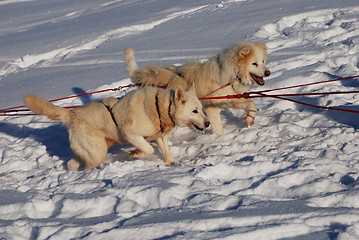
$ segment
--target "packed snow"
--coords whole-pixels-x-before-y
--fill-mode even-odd
[[[245,127],[243,110],[227,110],[223,112],[224,134],[199,133],[188,128],[176,128],[170,139],[170,149],[177,165],[166,166],[157,147],[154,155],[140,160],[129,159],[128,153],[133,147],[129,145],[116,145],[110,149],[102,168],[88,171],[66,171],[66,162],[74,156],[69,147],[67,127],[41,116],[14,116],[0,117],[0,239],[257,239],[359,239],[359,114],[323,110],[269,98],[254,99],[258,108],[255,124],[249,128]],[[192,59],[204,60],[215,54],[222,48],[242,40],[264,42],[268,47],[268,66],[272,73],[263,87],[255,86],[252,90],[263,90],[359,75],[359,2],[355,0],[287,0],[165,1],[115,0],[111,1],[87,0],[74,1],[66,0],[5,0],[0,2],[0,109],[23,105],[23,95],[30,93],[49,99],[117,87],[131,83],[123,61],[123,49],[133,47],[140,66],[151,63],[167,65],[179,64]],[[359,110],[359,94],[295,98],[316,105]],[[282,91],[288,93],[342,91],[357,91],[359,78],[309,86]],[[82,105],[108,96],[121,97],[133,89],[119,90],[56,102],[62,106]]]

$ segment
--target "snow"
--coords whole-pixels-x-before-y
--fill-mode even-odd
[[[359,239],[359,129],[358,114],[320,110],[288,102],[268,98],[254,99],[258,108],[256,123],[250,128],[245,127],[243,111],[230,109],[223,112],[224,136],[213,135],[208,129],[204,135],[187,128],[178,128],[171,134],[170,149],[178,163],[174,166],[165,166],[158,148],[153,155],[141,160],[130,160],[127,153],[133,148],[128,145],[116,145],[109,150],[103,168],[89,171],[71,172],[66,170],[65,163],[72,157],[66,127],[41,116],[0,117],[0,239],[341,239]],[[180,64],[191,59],[203,59],[240,40],[262,41],[267,44],[269,56],[268,66],[272,73],[263,87],[254,87],[253,90],[264,90],[356,75],[359,71],[359,3],[355,0],[315,0],[289,1],[279,0],[177,1],[155,0],[150,1],[128,0],[109,1],[87,0],[74,1],[64,0],[7,0],[0,3],[0,108],[23,105],[23,95],[30,93],[49,99],[53,99],[86,92],[113,88],[131,83],[123,61],[123,50],[130,46],[134,48],[140,66],[150,63],[167,64]],[[298,98],[312,104],[358,110],[359,94]],[[358,79],[286,90],[282,93],[358,90]],[[58,102],[62,106],[85,104],[109,96],[120,97],[133,89],[126,89],[119,92],[109,92]]]

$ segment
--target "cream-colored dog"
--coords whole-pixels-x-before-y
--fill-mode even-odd
[[[107,153],[108,148],[115,143],[129,143],[137,148],[129,153],[131,157],[143,157],[151,154],[155,151],[148,141],[156,140],[159,147],[164,157],[165,162],[170,165],[174,163],[167,142],[168,135],[175,126],[191,126],[198,130],[202,130],[209,125],[202,110],[202,105],[194,93],[190,91],[186,92],[181,88],[175,90],[147,87],[130,92],[120,100],[113,98],[107,98],[100,102],[93,102],[85,106],[70,110],[60,107],[54,105],[45,100],[34,95],[28,95],[24,98],[26,104],[30,110],[38,114],[45,115],[54,120],[60,120],[69,128],[69,134],[70,146],[74,152],[74,158],[68,162],[68,169],[73,170],[78,170],[83,164],[85,169],[92,169],[97,167],[101,164]]]
[[[222,50],[218,55],[210,58],[205,62],[194,61],[188,62],[180,66],[170,66],[166,67],[155,65],[149,66],[139,69],[135,60],[133,48],[127,48],[125,51],[125,60],[131,79],[142,86],[156,86],[176,89],[180,85],[186,90],[194,83],[196,89],[196,93],[199,98],[206,96],[213,91],[229,83],[230,85],[210,95],[211,97],[216,96],[234,95],[248,91],[253,84],[264,85],[263,77],[269,76],[270,72],[266,66],[267,56],[266,47],[263,43],[247,42],[243,42]],[[220,115],[221,111],[227,108],[233,108],[244,109],[247,113],[245,119],[247,126],[253,125],[256,114],[256,107],[253,101],[246,99],[226,99],[222,100],[201,100],[212,126],[212,132],[219,134],[223,134],[223,128]]]

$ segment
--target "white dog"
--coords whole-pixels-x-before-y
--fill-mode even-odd
[[[186,92],[181,88],[174,90],[149,87],[132,91],[118,101],[116,98],[107,98],[100,102],[93,102],[85,106],[70,110],[56,106],[43,99],[33,95],[26,95],[25,102],[29,109],[38,114],[45,115],[54,120],[60,120],[69,128],[69,134],[70,146],[74,152],[75,157],[68,162],[68,169],[73,170],[77,170],[84,164],[85,169],[92,169],[97,167],[101,164],[107,153],[108,148],[115,143],[129,143],[137,148],[130,153],[130,157],[143,157],[151,154],[155,151],[148,141],[156,140],[159,147],[164,156],[165,162],[169,165],[174,163],[167,142],[168,135],[175,126],[191,126],[198,130],[202,130],[209,125],[202,110],[202,105],[194,93],[194,90]]]
[[[196,93],[199,98],[206,96],[213,91],[229,83],[229,86],[217,91],[209,96],[220,96],[240,94],[249,90],[253,83],[260,85],[266,84],[263,78],[269,76],[270,72],[266,66],[267,56],[266,52],[267,48],[263,43],[249,42],[244,42],[225,49],[216,56],[211,57],[206,62],[193,61],[185,63],[180,66],[170,66],[166,67],[155,65],[149,66],[139,69],[135,60],[133,48],[127,48],[124,56],[128,71],[132,80],[142,86],[156,86],[176,89],[179,85],[188,90],[193,83],[196,88]],[[215,100],[203,100],[202,103],[204,107],[212,126],[212,132],[219,134],[223,134],[223,128],[220,115],[221,111],[227,108],[235,108],[244,109],[247,114],[245,119],[247,126],[253,125],[256,114],[256,107],[253,101],[247,99]]]

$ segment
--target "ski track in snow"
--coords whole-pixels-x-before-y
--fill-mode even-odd
[[[110,31],[88,42],[83,43],[76,45],[58,49],[44,53],[36,55],[26,55],[12,62],[7,63],[0,71],[0,76],[6,76],[21,69],[25,69],[36,64],[41,63],[42,66],[46,66],[70,56],[78,53],[96,48],[105,42],[111,39],[121,38],[130,35],[137,34],[143,31],[147,31],[153,28],[170,20],[195,12],[197,12],[201,9],[207,6],[200,6],[193,9],[177,12],[170,14],[166,17],[149,23],[144,24],[140,24],[124,27]],[[70,17],[80,13],[70,13],[65,16]],[[107,3],[102,6],[105,6],[112,3]]]
[[[90,171],[68,172],[63,166],[72,156],[65,127],[40,116],[2,118],[0,124],[0,182],[0,239],[116,239],[120,236],[125,239],[279,239],[283,238],[314,239],[356,239],[359,235],[359,148],[357,115],[317,110],[287,102],[269,99],[255,100],[259,110],[255,125],[250,128],[245,128],[242,110],[228,110],[223,112],[225,135],[201,134],[188,129],[176,128],[171,137],[170,149],[178,164],[172,167],[164,166],[158,149],[155,154],[142,160],[128,160],[127,153],[133,147],[126,145],[116,146],[110,149],[103,168]],[[265,41],[269,49],[270,58],[269,67],[273,75],[266,85],[268,89],[330,79],[357,74],[359,66],[358,52],[359,44],[359,7],[344,9],[328,9],[287,16],[275,22],[262,26],[252,39]],[[93,49],[110,39],[139,34],[175,18],[200,11],[207,6],[195,8],[170,14],[165,18],[146,24],[134,25],[113,30],[86,43],[55,50],[37,55],[30,55],[9,63],[0,72],[4,76],[37,65],[62,65],[61,61],[78,53]],[[359,95],[337,95],[302,99],[313,104],[358,109]],[[299,88],[296,92],[309,92],[357,90],[357,84],[354,80]],[[95,90],[107,89],[127,84],[131,81],[127,78],[108,85],[104,85]],[[81,99],[63,101],[62,105],[81,105]],[[239,1],[223,1],[216,6],[222,8]],[[111,95],[118,97],[118,93],[98,94],[97,99]],[[175,53],[172,60],[187,58]],[[208,51],[198,50],[195,54],[204,56]],[[130,89],[120,92],[123,96]]]

